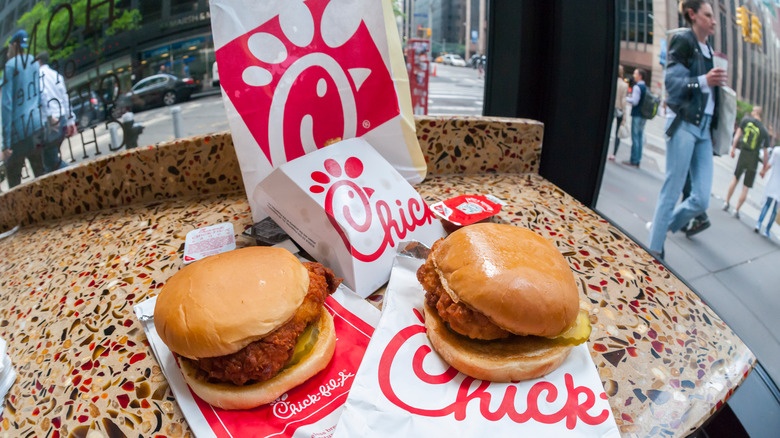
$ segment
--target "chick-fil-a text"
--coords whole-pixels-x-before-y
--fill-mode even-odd
[[[587,412],[595,405],[596,397],[591,388],[575,385],[571,374],[565,373],[565,393],[560,395],[565,398],[565,403],[558,412],[547,414],[540,412],[539,403],[555,403],[559,397],[559,388],[547,381],[540,381],[534,384],[525,396],[527,407],[524,412],[516,412],[515,400],[523,395],[518,393],[517,386],[507,385],[500,405],[494,411],[490,411],[490,402],[494,395],[488,391],[492,383],[482,380],[476,389],[470,389],[475,380],[468,376],[461,382],[455,399],[438,409],[423,409],[414,406],[412,400],[404,401],[395,392],[389,372],[393,366],[411,366],[415,376],[421,385],[431,385],[431,390],[435,390],[435,386],[450,383],[459,373],[450,366],[443,374],[431,375],[422,368],[423,359],[432,352],[428,345],[422,345],[417,348],[410,364],[400,361],[398,352],[411,337],[425,334],[425,326],[415,324],[399,331],[387,345],[380,359],[378,373],[379,386],[384,396],[395,405],[413,414],[432,417],[441,417],[451,415],[459,422],[467,418],[467,407],[473,400],[478,404],[481,415],[489,421],[497,421],[507,417],[517,423],[524,423],[531,420],[546,424],[552,424],[565,420],[565,424],[568,429],[574,429],[578,420],[589,425],[601,424],[609,418],[609,411],[605,409],[594,417]],[[584,400],[580,401],[580,394],[585,395]],[[606,394],[602,393],[600,398],[606,398]]]

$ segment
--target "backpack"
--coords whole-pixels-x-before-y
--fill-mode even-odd
[[[643,87],[644,95],[640,102],[640,114],[642,118],[648,119],[652,119],[656,116],[660,102],[660,98],[657,96],[652,94],[646,86]]]

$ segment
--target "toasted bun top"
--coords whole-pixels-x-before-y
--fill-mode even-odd
[[[155,326],[160,337],[173,352],[193,359],[227,355],[238,351],[272,331],[289,320],[303,301],[308,291],[309,283],[308,270],[288,250],[272,247],[247,247],[208,257],[185,267],[175,274],[163,287],[157,299],[154,314]]]
[[[578,289],[572,272],[567,262],[553,244],[530,230],[514,226],[491,223],[482,223],[461,228],[450,235],[436,246],[431,255],[444,288],[456,302],[461,301],[485,315],[498,326],[519,335],[556,336],[574,322],[579,308]]]

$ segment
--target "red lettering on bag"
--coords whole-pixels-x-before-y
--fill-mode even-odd
[[[425,333],[425,326],[415,324],[399,331],[387,345],[379,361],[378,374],[378,381],[382,394],[393,404],[413,414],[432,417],[442,417],[453,414],[457,421],[464,421],[467,417],[467,407],[473,401],[477,401],[481,416],[490,421],[497,421],[507,417],[515,423],[524,423],[531,420],[546,424],[553,424],[565,420],[565,426],[570,430],[575,428],[578,420],[589,425],[601,424],[609,418],[609,411],[605,409],[594,417],[587,412],[595,405],[596,396],[590,388],[583,386],[575,386],[573,376],[567,372],[564,376],[565,393],[560,393],[555,385],[547,381],[540,381],[534,384],[526,395],[526,411],[519,412],[515,409],[518,387],[513,385],[507,386],[500,404],[495,411],[490,411],[490,403],[494,394],[487,391],[491,386],[490,381],[481,381],[477,388],[471,389],[475,379],[467,376],[461,383],[454,401],[438,409],[426,409],[418,408],[400,398],[394,389],[390,376],[392,366],[404,366],[397,354],[410,338]],[[453,367],[449,367],[443,374],[431,375],[423,369],[422,364],[426,356],[433,351],[428,345],[421,345],[416,350],[411,361],[412,370],[420,385],[445,385],[452,381],[459,373]],[[547,415],[540,411],[539,401],[551,404],[559,400],[559,395],[565,398],[565,404],[556,412]],[[580,393],[585,395],[584,401],[580,401]]]
[[[333,182],[327,190],[324,202],[324,209],[330,222],[353,257],[364,262],[371,262],[382,256],[388,246],[393,248],[397,242],[419,226],[432,223],[435,217],[425,202],[416,198],[408,198],[405,209],[401,200],[395,200],[396,207],[392,208],[386,201],[378,200],[373,207],[369,199],[375,190],[367,187],[362,187],[350,180],[341,179]],[[335,214],[335,202],[345,199],[354,199],[356,195],[360,201],[351,205],[345,202],[340,212],[348,226],[361,233],[369,231],[375,215],[378,219],[384,235],[382,239],[373,252],[363,252],[352,245],[346,233]],[[364,167],[361,161],[355,157],[349,157],[345,163],[346,177],[357,178],[362,174]],[[334,159],[328,159],[324,164],[325,171],[335,178],[342,178],[341,166]],[[316,171],[311,174],[312,181],[321,184],[331,184],[331,178],[323,172]],[[325,189],[317,184],[308,188],[311,193],[322,193]],[[356,203],[358,210],[353,211]]]

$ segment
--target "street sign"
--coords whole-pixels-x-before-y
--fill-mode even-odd
[[[474,45],[475,44],[478,42],[478,31],[476,30],[472,30],[471,33],[471,41]]]

